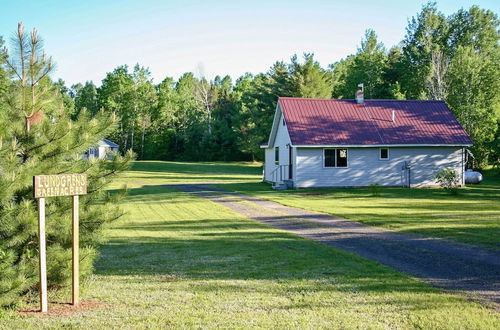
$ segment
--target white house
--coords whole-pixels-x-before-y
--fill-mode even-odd
[[[119,145],[113,142],[106,139],[103,139],[99,141],[97,145],[93,147],[88,149],[84,154],[83,156],[85,159],[102,158],[100,159],[107,157],[107,154],[108,156],[110,152],[118,152],[119,146]]]
[[[472,141],[443,101],[397,100],[365,100],[359,90],[355,100],[291,98],[285,97],[279,98],[268,143],[262,146],[265,150],[264,180],[273,184],[276,188],[293,187],[297,188],[310,187],[347,187],[366,186],[375,183],[385,186],[408,186],[415,187],[436,185],[435,176],[440,169],[451,166],[461,175],[463,184],[466,156],[466,147],[472,146]]]

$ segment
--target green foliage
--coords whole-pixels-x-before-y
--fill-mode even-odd
[[[375,31],[367,29],[355,53],[325,68],[321,67],[312,54],[304,54],[302,62],[297,55],[292,56],[289,63],[282,61],[275,62],[266,73],[253,74],[247,73],[232,82],[230,77],[217,76],[212,80],[186,72],[177,80],[167,77],[159,85],[154,85],[148,70],[137,65],[131,70],[126,66],[120,66],[106,75],[99,89],[90,82],[74,85],[69,94],[74,97],[75,115],[85,107],[93,115],[102,106],[109,112],[116,112],[119,118],[118,125],[111,135],[111,139],[120,144],[121,151],[132,150],[137,152],[141,159],[186,160],[263,160],[263,153],[260,145],[267,142],[278,98],[285,96],[321,98],[353,98],[359,83],[364,83],[366,99],[434,99],[446,101],[459,121],[473,139],[474,145],[472,151],[476,160],[475,167],[482,167],[499,159],[495,144],[500,116],[500,83],[498,79],[500,67],[499,22],[496,13],[473,6],[468,9],[461,9],[448,17],[439,11],[435,3],[428,3],[409,21],[403,41],[388,50],[378,39]],[[61,94],[68,95],[62,85]]]
[[[319,63],[315,61],[312,54],[304,54],[304,64],[299,63],[296,55],[292,56],[290,67],[290,77],[294,96],[308,98],[330,98],[332,94],[332,86],[330,73],[322,68]]]
[[[88,81],[83,85],[79,83],[72,86],[71,89],[70,94],[74,100],[75,107],[78,112],[75,112],[74,117],[78,115],[80,110],[85,109],[91,115],[96,115],[99,109],[99,105],[97,93],[97,89],[92,81]]]
[[[457,172],[457,171],[450,167],[446,167],[438,172],[435,177],[436,180],[442,188],[450,192],[450,193],[457,194],[458,192],[458,187],[460,183],[460,176]]]
[[[88,194],[80,198],[81,215],[80,236],[81,251],[80,270],[84,277],[91,272],[102,225],[121,216],[122,212],[116,207],[119,195],[111,196],[103,190],[117,174],[127,168],[132,154],[123,157],[116,155],[109,161],[102,160],[88,161],[81,159],[81,154],[114,128],[113,118],[102,111],[93,116],[82,110],[74,121],[70,119],[71,111],[65,108],[68,100],[60,82],[55,84],[50,81],[49,74],[53,67],[52,61],[44,55],[36,30],[28,38],[20,24],[16,41],[13,45],[14,51],[4,66],[14,79],[10,82],[6,92],[0,95],[1,114],[0,121],[0,306],[16,303],[22,294],[36,289],[38,278],[37,204],[33,197],[33,175],[43,174],[86,173],[88,177]],[[48,285],[53,289],[69,284],[71,254],[71,207],[69,198],[49,198],[46,203],[47,225]]]
[[[378,42],[376,33],[372,30],[367,30],[365,33],[365,37],[361,42],[361,46],[353,58],[352,65],[348,70],[345,80],[344,89],[344,95],[349,95],[348,98],[353,98],[355,89],[356,91],[358,83],[364,83],[364,97],[368,99],[373,98],[382,98],[384,91],[382,77],[387,65],[386,51],[384,45]]]
[[[483,167],[487,164],[489,155],[494,149],[490,149],[490,144],[494,139],[498,127],[497,122],[500,117],[500,82],[498,78],[500,74],[500,56],[496,60],[477,52],[470,46],[465,47],[459,46],[448,74],[449,83],[454,87],[449,90],[447,101],[459,121],[474,141],[473,152],[477,161],[476,167]]]
[[[446,17],[438,11],[435,3],[428,3],[423,8],[421,12],[411,19],[406,30],[406,36],[402,43],[403,59],[402,57],[403,73],[401,82],[403,91],[408,99],[427,99],[428,95],[426,83],[431,72],[431,57],[433,53],[437,53],[445,50],[444,48],[447,44],[448,26],[446,23]]]

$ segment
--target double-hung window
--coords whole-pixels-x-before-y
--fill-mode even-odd
[[[334,167],[343,168],[347,167],[348,163],[348,153],[347,149],[343,148],[337,148],[333,149],[324,149],[324,167]]]

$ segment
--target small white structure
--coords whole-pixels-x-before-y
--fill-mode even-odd
[[[293,98],[283,97],[279,98],[269,139],[266,145],[261,146],[265,151],[264,180],[273,184],[275,189],[317,187],[361,187],[376,183],[385,186],[406,186],[417,187],[438,185],[434,178],[437,172],[446,167],[452,167],[461,177],[461,182],[463,186],[466,158],[466,147],[472,146],[472,141],[443,101],[397,100],[365,100],[359,90],[356,100],[318,99]]]
[[[98,158],[102,159],[104,158],[108,158],[110,152],[118,152],[119,146],[119,145],[113,142],[106,139],[101,139],[98,144],[94,147],[89,148],[84,154],[83,157],[85,159],[91,159]]]

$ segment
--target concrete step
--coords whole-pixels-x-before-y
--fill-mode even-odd
[[[286,184],[284,183],[281,183],[277,184],[273,184],[272,188],[275,190],[286,190],[288,188]]]

